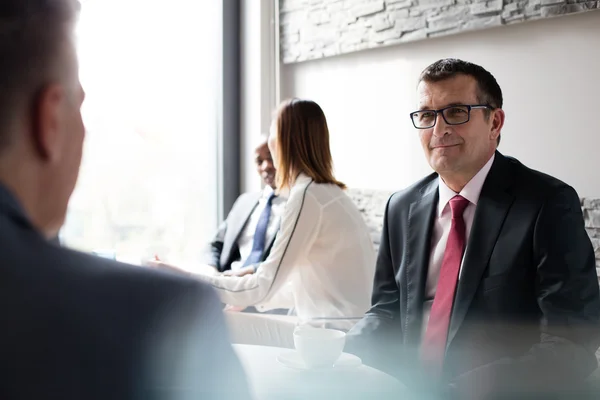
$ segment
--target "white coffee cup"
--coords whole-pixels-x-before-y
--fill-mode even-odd
[[[328,367],[332,367],[340,357],[343,351],[346,333],[338,330],[317,328],[308,326],[304,327],[297,327],[294,332],[294,344],[296,349],[305,365],[309,368]]]

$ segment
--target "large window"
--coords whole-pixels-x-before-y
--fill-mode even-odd
[[[78,183],[70,204],[66,223],[60,235],[64,245],[86,251],[107,251],[115,254],[117,259],[135,263],[155,255],[174,263],[194,262],[198,257],[200,248],[213,233],[217,222],[217,203],[218,71],[220,16],[220,1],[158,0],[88,0],[83,2],[77,31],[81,80],[86,92],[83,114],[87,130],[83,162]]]

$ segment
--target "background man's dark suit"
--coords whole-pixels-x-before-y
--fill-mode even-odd
[[[231,264],[235,261],[240,261],[240,250],[237,242],[244,228],[253,212],[257,206],[263,192],[253,192],[240,195],[234,204],[225,221],[220,225],[214,238],[203,250],[203,259],[204,263],[214,266],[221,272],[231,269]],[[267,257],[273,244],[275,237],[273,237],[266,243],[264,252],[261,261],[264,261]]]
[[[13,197],[0,184],[0,326],[0,398],[5,400],[16,399],[141,399],[247,399],[248,393],[242,369],[229,344],[219,301],[210,289],[202,284],[177,275],[124,265],[64,249],[48,241],[34,229]]]
[[[585,230],[578,196],[572,188],[552,177],[527,168],[516,160],[496,153],[496,158],[483,187],[477,207],[454,303],[448,339],[445,373],[447,379],[461,385],[492,385],[498,381],[515,389],[549,387],[571,380],[582,379],[596,368],[595,351],[599,345],[600,298],[593,249]],[[350,333],[347,349],[361,355],[366,362],[396,374],[403,374],[417,367],[421,334],[426,276],[429,261],[432,224],[438,201],[438,175],[432,174],[409,188],[393,195],[388,202],[377,263],[372,308]]]

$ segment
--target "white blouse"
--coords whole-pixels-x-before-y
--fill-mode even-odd
[[[224,303],[236,306],[247,306],[254,305],[267,309],[293,306],[300,320],[321,319],[360,319],[370,307],[375,264],[375,253],[368,229],[360,212],[350,198],[336,185],[314,183],[310,177],[300,174],[291,190],[281,221],[280,229],[267,260],[258,265],[255,273],[241,277],[203,276],[216,289]],[[282,304],[282,298],[288,298],[287,293],[291,293],[291,304]]]

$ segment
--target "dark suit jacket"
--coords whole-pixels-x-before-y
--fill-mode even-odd
[[[464,387],[476,386],[525,392],[585,378],[597,365],[594,352],[599,346],[600,299],[593,249],[585,230],[578,196],[574,189],[552,177],[527,168],[516,160],[496,153],[496,158],[482,189],[468,243],[454,304],[448,341],[444,375],[445,380]],[[366,362],[401,376],[416,369],[420,344],[427,271],[430,258],[431,235],[438,198],[438,175],[432,174],[409,188],[393,195],[387,205],[376,269],[372,308],[350,333],[347,348],[363,357]]]
[[[213,239],[203,250],[202,256],[204,263],[214,266],[221,272],[231,269],[231,264],[236,261],[240,260],[240,254],[237,242],[250,217],[257,206],[263,192],[254,192],[241,194],[234,204],[225,221],[219,227]],[[266,259],[272,247],[275,237],[273,237],[266,244],[264,252],[261,261]]]
[[[205,285],[178,275],[154,271],[122,264],[62,248],[46,240],[30,223],[16,200],[0,184],[0,398],[4,400],[19,399],[103,399],[248,399],[246,383],[242,369],[229,343],[219,302],[212,290]]]

